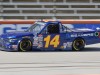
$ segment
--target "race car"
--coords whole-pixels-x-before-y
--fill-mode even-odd
[[[78,28],[73,29],[75,28],[70,28],[66,25],[64,25],[59,21],[50,21],[46,22],[42,21],[38,21],[36,22],[30,27],[25,31],[21,32],[17,31],[19,32],[11,32],[0,35],[0,50],[11,51],[24,51],[22,52],[28,51],[32,51],[39,50],[44,51],[42,50],[47,51],[48,51],[52,50],[50,51],[60,50],[65,51],[70,50],[79,51],[84,49],[85,45],[95,44],[96,43],[100,43],[100,32],[99,30],[95,30],[87,28],[83,28],[77,29]]]

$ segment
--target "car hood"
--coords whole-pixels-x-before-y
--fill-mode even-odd
[[[17,38],[25,36],[32,36],[34,35],[30,32],[23,32],[17,31],[19,32],[12,32],[6,33],[1,35],[0,37],[5,38]]]

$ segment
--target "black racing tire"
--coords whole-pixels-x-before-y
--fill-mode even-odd
[[[31,51],[32,49],[32,44],[31,40],[27,39],[24,39],[20,41],[19,46],[19,51],[26,52],[27,51]]]
[[[85,46],[85,42],[84,39],[80,38],[78,38],[74,40],[72,44],[72,48],[74,51],[78,51],[83,50]]]

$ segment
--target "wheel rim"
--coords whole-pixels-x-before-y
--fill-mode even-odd
[[[84,40],[82,40],[78,39],[80,40],[75,40],[73,46],[75,50],[79,50],[83,48],[84,46]]]
[[[31,46],[31,41],[29,40],[24,40],[20,42],[20,47],[21,51],[26,51],[31,48],[32,44]]]

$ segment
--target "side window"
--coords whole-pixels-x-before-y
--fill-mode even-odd
[[[63,25],[62,24],[62,29],[61,33],[72,32],[72,30],[70,28],[66,27]]]
[[[59,33],[59,25],[57,23],[56,25],[52,24],[48,26],[47,29],[47,33],[50,34],[55,34]]]
[[[60,25],[60,33],[66,33],[67,32],[67,28],[62,25]]]

